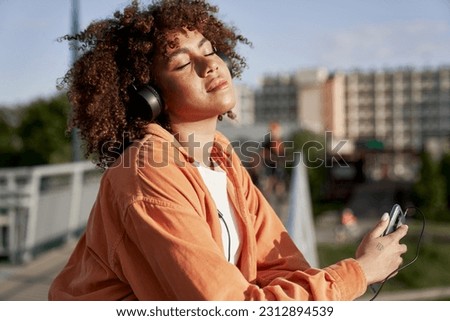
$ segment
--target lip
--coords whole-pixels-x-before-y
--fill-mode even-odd
[[[207,90],[206,90],[208,93],[220,90],[228,87],[228,81],[222,78],[215,78],[215,79],[211,81],[207,87]]]

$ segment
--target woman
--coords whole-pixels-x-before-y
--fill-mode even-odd
[[[388,224],[386,215],[359,246],[356,256],[323,269],[311,268],[290,238],[277,216],[252,181],[225,137],[216,131],[217,120],[234,107],[235,97],[231,74],[239,75],[246,62],[234,51],[237,42],[248,43],[246,39],[217,19],[216,8],[202,1],[180,0],[162,0],[142,10],[135,1],[121,13],[116,13],[114,18],[95,22],[75,38],[83,43],[86,51],[65,78],[74,108],[73,125],[79,129],[86,144],[87,154],[95,156],[100,166],[106,169],[86,230],[65,267],[53,282],[48,296],[52,300],[352,300],[365,293],[367,285],[382,280],[402,263],[401,255],[407,248],[398,242],[406,233],[406,225],[387,237],[379,237]],[[151,111],[138,103],[141,95],[158,106]],[[231,59],[229,65],[219,56],[219,52]],[[158,97],[147,98],[157,89]],[[163,110],[153,121],[158,108]]]

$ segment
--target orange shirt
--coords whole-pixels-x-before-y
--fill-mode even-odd
[[[347,259],[324,269],[311,268],[293,242],[276,214],[253,183],[227,139],[217,132],[212,156],[228,175],[227,189],[242,237],[240,257],[236,265],[227,262],[222,244],[221,229],[217,209],[201,177],[192,160],[171,134],[158,125],[150,124],[147,129],[148,134],[140,141],[127,148],[114,165],[105,171],[97,197],[84,233],[65,267],[52,283],[49,293],[49,300],[352,300],[362,295],[366,289],[366,279],[358,263],[353,259]]]

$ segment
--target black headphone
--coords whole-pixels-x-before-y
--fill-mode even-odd
[[[129,111],[130,116],[138,116],[146,120],[153,121],[160,115],[164,108],[164,103],[162,98],[158,91],[154,86],[149,85],[145,85],[137,89],[134,85],[133,88],[134,93],[132,93],[131,98],[131,107]],[[224,61],[228,68],[232,77],[233,77],[232,66],[232,62],[229,57],[221,52],[216,51],[215,53]]]

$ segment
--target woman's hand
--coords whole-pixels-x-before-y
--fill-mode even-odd
[[[389,224],[389,214],[385,213],[375,227],[363,239],[356,252],[356,259],[361,266],[366,276],[368,285],[382,281],[402,264],[403,260],[401,256],[407,251],[407,246],[403,244],[400,244],[400,240],[407,234],[408,229],[408,225],[402,225],[394,232],[386,236],[381,236]]]

